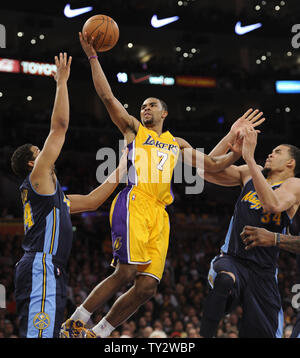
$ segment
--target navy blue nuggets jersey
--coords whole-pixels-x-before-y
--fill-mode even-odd
[[[285,233],[291,222],[289,217],[286,212],[278,213],[265,213],[257,196],[252,179],[250,179],[244,187],[236,203],[234,213],[229,226],[224,245],[221,248],[222,252],[245,259],[251,260],[257,264],[262,268],[269,269],[273,269],[277,268],[277,262],[279,254],[279,249],[276,247],[255,247],[250,250],[245,250],[245,246],[240,236],[244,226],[248,225],[258,227],[262,227],[270,231],[275,232]],[[279,187],[283,182],[279,182],[272,185],[273,190]]]
[[[67,277],[65,269],[71,251],[73,234],[70,216],[70,202],[65,196],[57,180],[54,194],[48,195],[42,195],[37,193],[32,186],[28,175],[20,188],[23,205],[25,237],[22,246],[25,252],[21,260],[16,264],[15,273],[15,293],[17,309],[19,320],[19,337],[24,338],[58,338],[60,327],[63,321],[66,302],[66,289]]]
[[[64,194],[58,181],[56,181],[56,191],[51,195],[42,195],[37,193],[32,186],[28,175],[24,181],[20,188],[23,206],[24,218],[24,227],[25,235],[22,247],[27,252],[41,252],[53,255],[62,262],[66,263],[69,257],[72,245],[73,234],[72,229],[72,225],[70,215],[70,202]]]

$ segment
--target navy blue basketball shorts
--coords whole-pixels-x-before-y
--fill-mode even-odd
[[[16,265],[15,272],[15,295],[19,320],[19,334],[20,338],[58,338],[60,328],[64,318],[64,313],[66,302],[66,275],[63,266],[56,263],[52,255],[40,252],[34,253],[26,253]]]
[[[208,278],[209,284],[213,288],[215,278],[218,272],[223,271],[234,273],[235,279],[235,284],[227,303],[226,313],[230,312],[238,305],[242,305],[243,313],[239,334],[240,338],[281,338],[283,335],[283,313],[281,305],[281,299],[278,287],[277,277],[277,273],[267,271],[260,268],[254,263],[225,254],[222,254],[215,257],[211,262]]]

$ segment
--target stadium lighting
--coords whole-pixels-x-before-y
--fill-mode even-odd
[[[300,81],[276,81],[275,85],[277,94],[278,93],[300,93]]]
[[[119,72],[117,75],[118,82],[123,83],[127,83],[128,81],[128,77],[127,73],[123,72]]]

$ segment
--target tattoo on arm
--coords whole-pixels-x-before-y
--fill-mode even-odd
[[[288,251],[294,253],[300,253],[300,236],[285,235],[281,234],[280,237],[280,242],[279,246],[280,248]]]

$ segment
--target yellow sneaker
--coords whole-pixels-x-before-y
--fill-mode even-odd
[[[76,320],[68,319],[67,321],[62,324],[59,335],[59,338],[88,338],[84,336],[88,334],[85,332],[89,330],[88,329],[84,327],[84,323],[80,320]],[[90,338],[95,338],[93,337],[88,337]]]
[[[83,337],[81,338],[100,338],[102,337],[98,336],[94,333],[92,329],[89,329],[85,328],[85,332],[83,332]]]

